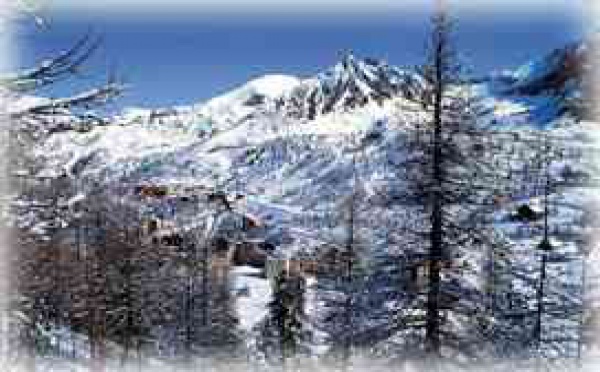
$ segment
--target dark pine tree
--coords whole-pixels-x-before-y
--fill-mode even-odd
[[[271,360],[287,368],[298,356],[307,354],[308,331],[304,325],[306,321],[304,311],[305,280],[302,276],[289,273],[285,270],[281,270],[274,279],[272,299],[268,305],[269,312],[267,318],[261,328],[261,334],[259,338],[258,348],[267,360]]]

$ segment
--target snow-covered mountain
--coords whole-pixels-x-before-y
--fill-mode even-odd
[[[542,59],[536,60],[523,65],[516,70],[513,74],[514,81],[509,85],[508,90],[514,94],[529,95],[537,95],[545,92],[559,94],[563,92],[567,89],[575,89],[581,87],[582,81],[584,74],[590,72],[591,67],[588,56],[589,52],[589,48],[587,44],[578,42],[570,44],[564,47],[556,49]]]
[[[207,101],[192,105],[163,108],[127,108],[114,119],[119,125],[137,124],[148,127],[164,127],[168,126],[198,133],[209,133],[213,131],[226,129],[274,106],[276,100],[287,94],[300,84],[300,80],[296,77],[285,75],[267,75],[254,79],[243,85]]]
[[[548,122],[561,115],[567,115],[579,118],[589,117],[590,103],[590,80],[584,78],[593,73],[592,66],[591,46],[589,42],[575,42],[554,50],[547,55],[524,64],[514,70],[495,73],[485,78],[483,85],[490,91],[492,95],[507,101],[517,102],[529,106],[537,121]]]
[[[114,120],[121,125],[138,124],[150,127],[170,126],[202,135],[216,131],[229,129],[245,121],[273,112],[279,112],[300,121],[311,121],[330,113],[338,114],[355,111],[367,107],[381,107],[391,101],[403,99],[408,103],[419,99],[427,80],[414,70],[392,66],[385,62],[370,58],[360,59],[349,53],[338,63],[313,77],[303,78],[286,75],[268,75],[254,79],[243,85],[207,101],[187,106],[149,109],[145,108],[128,108]],[[526,124],[534,121],[545,125],[565,113],[574,116],[582,116],[579,105],[584,99],[583,75],[590,71],[589,48],[586,43],[579,42],[557,49],[541,59],[529,62],[511,71],[494,72],[482,78],[474,79],[471,85],[491,113],[490,123],[503,125]]]
[[[339,246],[348,241],[347,206],[351,195],[355,195],[355,243],[372,253],[405,247],[397,222],[415,219],[411,210],[396,203],[396,197],[405,186],[397,171],[411,153],[408,139],[431,119],[418,101],[426,82],[419,73],[370,59],[362,60],[350,55],[325,72],[309,78],[280,75],[270,75],[258,78],[208,101],[187,106],[156,109],[132,108],[125,110],[110,123],[89,128],[65,128],[42,137],[31,151],[46,173],[71,182],[74,193],[64,204],[85,203],[90,194],[99,189],[108,190],[116,200],[129,199],[145,212],[150,210],[166,222],[188,229],[211,226],[210,234],[235,234],[235,239],[268,245],[272,256],[296,256],[317,252],[324,247]],[[581,97],[582,69],[573,67],[583,60],[586,48],[569,46],[516,70],[479,79],[455,89],[466,89],[478,96],[485,114],[479,124],[492,129],[517,129],[521,141],[512,141],[512,132],[485,143],[507,155],[497,166],[499,174],[521,178],[513,182],[521,188],[511,193],[494,216],[498,229],[510,239],[523,259],[520,265],[533,266],[535,257],[529,232],[539,233],[540,223],[522,224],[509,218],[520,207],[540,200],[539,180],[526,179],[531,175],[526,166],[538,155],[529,145],[537,140],[542,129],[566,145],[559,161],[550,170],[553,178],[565,186],[565,192],[551,195],[555,208],[549,222],[554,225],[584,229],[583,206],[591,201],[596,190],[583,182],[598,171],[597,166],[585,156],[597,148],[592,122],[583,122],[571,111],[563,109],[566,95]],[[247,314],[240,310],[242,328],[249,332],[262,318],[269,287],[262,278],[239,274],[235,281],[240,287],[251,286],[249,297],[238,302],[252,312]],[[145,185],[159,185],[188,200],[149,201],[135,195],[135,189]],[[46,224],[24,207],[17,222],[22,228],[44,235]],[[552,243],[568,252],[575,249],[567,231],[563,240]],[[255,228],[243,234],[235,230],[249,220]],[[187,189],[199,190],[207,198],[188,198]],[[215,217],[216,199],[228,205]]]
[[[376,102],[380,104],[385,100],[400,96],[407,98],[415,98],[419,96],[425,83],[424,79],[416,73],[391,66],[384,62],[368,58],[364,60],[357,59],[354,55],[349,54],[340,62],[326,71],[312,78],[305,80],[288,95],[282,102],[291,115],[295,117],[303,117],[312,120],[318,115],[326,114],[334,111],[347,110],[363,106],[370,102]]]
[[[158,109],[129,108],[125,110],[110,124],[89,129],[54,133],[38,145],[39,158],[47,160],[47,168],[75,177],[85,177],[107,183],[123,182],[193,183],[240,193],[256,199],[245,206],[267,218],[285,204],[302,209],[329,202],[349,190],[350,149],[361,144],[369,159],[369,174],[365,176],[367,190],[384,187],[379,179],[385,178],[386,169],[402,153],[393,145],[404,130],[424,122],[426,114],[413,99],[419,97],[426,81],[418,73],[371,59],[361,60],[349,54],[339,63],[317,76],[305,79],[283,75],[269,75],[255,79],[235,89],[205,102],[187,106]],[[580,91],[580,85],[568,82],[581,82],[580,68],[573,68],[572,63],[584,61],[585,47],[570,45],[514,72],[499,74],[472,83],[470,89],[479,96],[487,114],[481,125],[506,128],[550,128],[575,122],[571,114],[560,109],[561,96],[540,87],[552,83],[570,87],[572,92]],[[304,195],[312,184],[320,201],[310,201],[311,195]],[[275,201],[279,207],[266,207]]]
[[[425,83],[424,79],[417,73],[389,65],[384,62],[368,58],[361,60],[349,54],[340,62],[318,75],[304,79],[287,75],[268,75],[254,79],[241,86],[207,101],[189,106],[154,109],[128,108],[116,119],[120,124],[135,123],[151,126],[168,124],[182,127],[187,123],[188,129],[195,130],[227,129],[241,122],[271,111],[281,112],[290,117],[298,119],[314,120],[317,116],[335,112],[351,111],[372,103],[383,105],[384,101],[399,97],[410,99],[418,97]]]
[[[305,239],[316,241],[339,240],[339,231],[328,225],[326,214],[335,214],[342,200],[352,189],[352,160],[355,148],[362,148],[362,161],[358,165],[366,197],[381,208],[380,217],[389,221],[394,213],[381,198],[383,189],[388,196],[394,187],[393,164],[399,164],[406,151],[401,145],[403,136],[428,120],[427,114],[413,98],[418,98],[426,83],[419,73],[370,59],[361,60],[349,54],[340,63],[313,77],[304,79],[285,75],[269,75],[261,77],[205,102],[187,106],[157,109],[130,108],[125,110],[108,125],[68,130],[68,126],[40,141],[33,150],[45,164],[45,172],[109,186],[125,182],[132,184],[146,183],[203,185],[207,188],[245,196],[245,202],[239,207],[265,221],[277,232],[297,239],[296,246]],[[548,56],[516,70],[473,82],[468,88],[479,97],[486,114],[480,124],[494,128],[551,128],[562,125],[574,134],[576,117],[561,108],[566,88],[574,95],[581,91],[581,68],[576,66],[584,60],[585,46],[574,44],[553,52]],[[299,220],[328,227],[299,227]]]

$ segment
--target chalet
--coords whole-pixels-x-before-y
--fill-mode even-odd
[[[148,197],[159,198],[166,196],[169,192],[168,187],[166,186],[152,185],[139,185],[134,187],[134,194],[138,196],[144,197]]]
[[[244,231],[248,231],[252,229],[257,228],[264,227],[264,225],[261,220],[257,217],[250,214],[244,214],[242,217],[242,226],[241,226]]]

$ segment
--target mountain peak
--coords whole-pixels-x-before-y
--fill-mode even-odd
[[[380,104],[385,100],[398,95],[407,96],[414,96],[422,87],[422,79],[414,72],[393,67],[384,62],[370,58],[364,59],[357,58],[353,53],[346,53],[340,61],[332,67],[310,79],[306,80],[292,91],[288,98],[287,107],[290,114],[296,117],[305,117],[312,119],[316,116],[338,110],[345,110],[363,106],[370,102],[374,101]]]
[[[354,52],[347,52],[342,59],[342,66],[347,69],[352,68],[353,68],[356,62],[356,58],[353,53]]]
[[[539,94],[545,91],[561,91],[567,86],[569,81],[580,81],[585,71],[589,69],[588,63],[589,53],[587,46],[584,42],[572,42],[561,48],[557,48],[547,55],[540,59],[532,61],[519,67],[513,74],[515,81],[511,89],[512,93],[527,95],[532,95]]]

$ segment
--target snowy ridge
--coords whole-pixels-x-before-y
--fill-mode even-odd
[[[374,101],[380,104],[385,100],[399,95],[409,98],[417,97],[425,81],[417,74],[391,66],[384,62],[371,59],[359,60],[350,53],[342,61],[331,68],[313,78],[303,81],[301,85],[292,91],[286,99],[285,105],[287,110],[292,116],[313,119],[317,116],[339,110],[347,110],[365,105]]]
[[[512,75],[515,81],[511,85],[509,90],[518,94],[529,95],[533,95],[538,94],[543,91],[559,91],[567,88],[569,81],[579,82],[581,79],[585,70],[590,68],[587,58],[589,52],[588,47],[585,43],[571,43],[563,48],[556,49],[542,59],[533,61],[523,65],[515,71]]]
[[[361,59],[349,53],[337,64],[314,77],[303,78],[287,75],[274,74],[256,78],[241,86],[207,101],[187,106],[157,109],[129,108],[115,118],[115,122],[124,125],[136,124],[152,128],[168,126],[206,138],[218,131],[228,130],[269,113],[278,112],[300,121],[310,121],[331,113],[353,112],[363,107],[374,106],[382,107],[390,100],[404,99],[408,103],[419,98],[427,82],[419,73],[390,65],[385,62],[369,58]],[[582,100],[581,80],[583,72],[589,69],[587,60],[588,48],[585,43],[573,43],[563,48],[557,49],[545,57],[523,65],[515,71],[503,71],[472,82],[472,87],[488,104],[488,108],[492,113],[489,123],[503,125],[525,125],[533,121],[548,123],[571,109],[565,105],[565,100]]]

